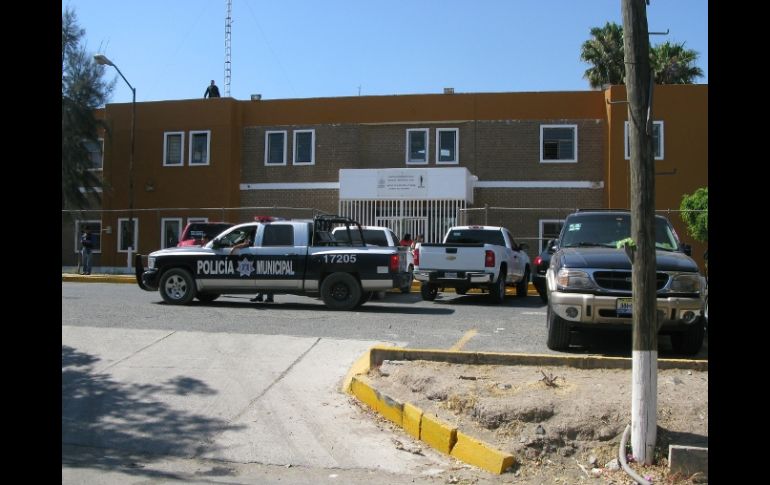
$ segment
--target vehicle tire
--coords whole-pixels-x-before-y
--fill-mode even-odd
[[[501,271],[497,280],[494,284],[489,287],[489,295],[491,300],[495,303],[502,303],[505,297],[506,287],[505,283],[506,275],[504,271]]]
[[[337,272],[331,274],[325,278],[321,286],[321,292],[322,298],[327,307],[334,310],[350,310],[356,307],[359,303],[363,291],[358,281],[355,277],[348,273]]]
[[[365,303],[370,300],[373,294],[373,292],[369,291],[362,291],[361,296],[356,306],[356,308],[357,308],[361,306]]]
[[[703,319],[700,319],[685,330],[680,332],[671,334],[671,341],[674,352],[688,355],[693,355],[698,353],[702,347],[705,331]]]
[[[196,295],[196,290],[192,276],[187,270],[180,268],[173,268],[165,272],[160,279],[159,291],[164,301],[169,304],[181,305],[185,305],[190,303]]]
[[[200,301],[206,303],[211,302],[219,298],[222,295],[215,293],[200,293],[195,297]]]
[[[552,350],[564,350],[568,349],[570,341],[570,332],[569,323],[554,312],[549,304],[547,311],[547,324],[548,328],[547,347]]]
[[[421,295],[423,300],[427,301],[431,301],[435,300],[438,292],[438,288],[436,285],[424,282],[421,285]]]
[[[528,295],[528,291],[530,276],[530,272],[529,267],[526,267],[523,279],[517,284],[516,289],[516,297],[525,297]]]
[[[408,269],[409,275],[409,279],[408,283],[401,287],[400,290],[402,293],[406,294],[410,293],[413,279],[413,266],[411,265],[410,264]]]

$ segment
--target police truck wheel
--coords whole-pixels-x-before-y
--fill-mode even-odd
[[[189,304],[195,296],[196,291],[193,279],[188,271],[180,268],[174,268],[165,272],[161,278],[159,287],[159,291],[164,301],[169,304],[175,304],[180,305],[185,304]]]
[[[435,300],[438,292],[438,288],[436,285],[424,282],[421,285],[421,293],[422,299],[427,301],[431,301]]]
[[[358,306],[362,295],[362,289],[356,278],[347,273],[333,273],[325,278],[321,286],[321,295],[323,300],[327,307],[336,310],[350,310]]]

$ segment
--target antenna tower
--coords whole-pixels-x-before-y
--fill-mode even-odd
[[[225,36],[225,51],[224,74],[224,97],[230,97],[231,71],[231,24],[232,20],[231,16],[232,4],[232,0],[226,0]]]

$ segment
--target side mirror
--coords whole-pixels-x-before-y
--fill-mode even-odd
[[[691,245],[683,243],[681,243],[680,246],[680,250],[685,254],[689,256],[691,256],[692,249]]]
[[[550,253],[554,253],[557,249],[558,251],[558,241],[555,239],[549,239],[547,243],[547,245],[546,250]]]
[[[213,249],[217,249],[223,247],[222,243],[221,243],[220,239],[216,238],[212,241],[212,247]]]

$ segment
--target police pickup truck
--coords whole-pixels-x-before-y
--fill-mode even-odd
[[[547,347],[553,350],[566,350],[570,345],[571,331],[589,328],[617,328],[631,330],[633,309],[632,290],[632,265],[626,251],[618,247],[630,236],[630,212],[614,210],[589,210],[572,213],[566,219],[546,273],[547,295]],[[658,215],[655,219],[656,271],[656,292],[659,333],[671,334],[671,342],[675,352],[694,355],[701,349],[705,331],[701,318],[704,301],[705,280],[699,272],[697,265],[689,256],[689,248],[681,243],[671,224],[665,217]]]
[[[517,244],[508,229],[495,226],[456,226],[449,229],[442,244],[423,243],[414,256],[414,278],[421,282],[421,294],[423,299],[430,301],[435,299],[439,288],[447,287],[454,288],[457,294],[464,294],[471,288],[487,289],[493,302],[499,303],[504,300],[507,285],[516,285],[517,296],[523,297],[527,295],[530,270],[530,261],[526,252],[527,244]]]
[[[237,225],[225,231],[202,247],[162,249],[146,256],[148,267],[144,269],[142,254],[135,255],[136,281],[143,290],[159,292],[164,301],[170,304],[188,304],[195,298],[203,302],[213,301],[222,294],[245,294],[263,292],[294,294],[319,294],[328,308],[339,310],[351,310],[365,303],[373,292],[402,287],[409,278],[405,248],[377,247],[367,246],[359,224],[345,217],[324,215],[318,216],[312,221],[251,222]],[[362,243],[339,244],[330,233],[335,226],[345,227],[345,231],[359,231],[360,238],[347,237],[348,241],[362,241]]]

